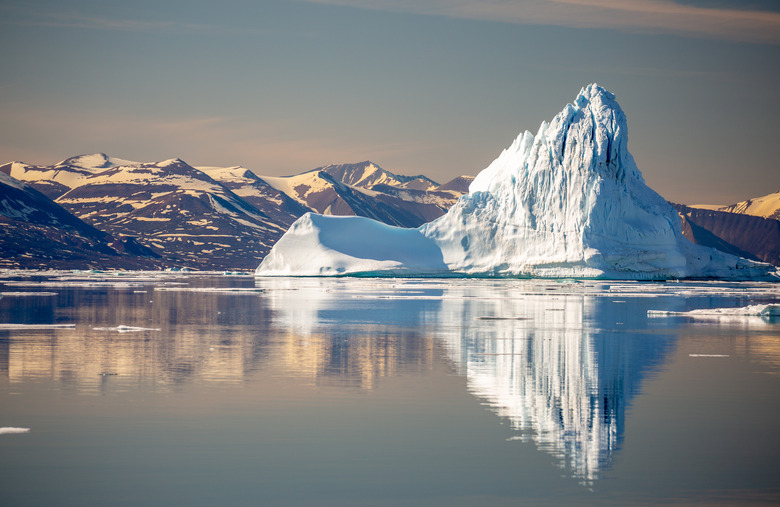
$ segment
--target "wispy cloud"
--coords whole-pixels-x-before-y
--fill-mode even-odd
[[[59,12],[52,10],[41,11],[9,6],[0,6],[0,15],[4,12],[8,14],[0,19],[0,25],[30,26],[128,32],[168,32],[172,31],[185,32],[222,32],[239,33],[248,31],[254,33],[252,30],[240,30],[208,24],[188,23],[170,20],[126,19],[86,15],[78,13]]]
[[[513,23],[609,29],[627,32],[683,35],[717,39],[775,44],[780,44],[780,13],[766,11],[710,8],[679,4],[669,0],[412,0],[302,0],[308,2],[377,10]]]

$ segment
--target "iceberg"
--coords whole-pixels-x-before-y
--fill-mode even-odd
[[[688,278],[754,279],[778,277],[776,268],[694,244],[683,237],[679,215],[669,203],[647,186],[628,148],[627,118],[612,93],[595,83],[588,86],[549,123],[543,122],[536,135],[525,131],[472,181],[468,190],[445,215],[416,229],[393,228],[366,218],[325,216],[309,213],[298,219],[277,243],[255,271],[257,276],[462,276],[637,279],[650,280]]]

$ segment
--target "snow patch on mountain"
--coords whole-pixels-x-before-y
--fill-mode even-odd
[[[109,168],[119,166],[133,166],[140,165],[140,163],[109,156],[104,153],[91,154],[81,155],[69,158],[55,165],[56,166],[69,166],[92,170]]]
[[[679,214],[661,197],[646,185],[628,149],[626,116],[611,93],[595,84],[588,86],[549,123],[543,122],[536,135],[524,131],[496,160],[475,178],[466,194],[442,217],[404,235],[380,228],[354,223],[348,218],[337,221],[322,220],[314,214],[301,218],[284,236],[257,269],[257,275],[324,274],[428,274],[485,276],[596,277],[623,279],[654,279],[695,277],[751,278],[767,275],[774,268],[692,244],[682,236]],[[393,245],[392,264],[387,264],[372,253],[371,245]]]
[[[12,177],[5,173],[0,171],[0,183],[4,184],[22,191],[28,191],[29,187],[25,184],[17,179]]]
[[[751,199],[727,206],[722,207],[717,210],[721,211],[750,215],[780,220],[780,191],[763,196]]]

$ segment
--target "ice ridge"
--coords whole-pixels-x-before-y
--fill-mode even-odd
[[[382,227],[351,227],[354,217],[303,216],[281,239],[256,270],[258,275],[329,275],[348,274],[549,277],[576,277],[626,279],[656,279],[698,277],[749,279],[776,276],[776,269],[767,264],[754,262],[690,243],[682,234],[680,218],[675,210],[646,184],[627,147],[628,137],[626,116],[612,93],[595,83],[582,89],[574,100],[549,122],[543,122],[536,134],[522,132],[506,150],[474,179],[467,193],[443,216],[405,234]],[[382,250],[379,245],[392,245],[393,260],[358,252]]]

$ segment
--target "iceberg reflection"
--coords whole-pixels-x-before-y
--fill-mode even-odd
[[[645,376],[663,362],[675,339],[665,334],[646,333],[646,300],[637,296],[616,300],[609,296],[609,285],[541,281],[425,280],[385,280],[269,279],[257,281],[267,289],[271,308],[278,312],[277,323],[288,325],[307,336],[350,333],[350,328],[378,335],[386,327],[410,326],[420,330],[420,337],[433,336],[459,374],[465,376],[470,393],[483,400],[499,416],[508,420],[520,440],[534,442],[539,448],[554,456],[567,472],[587,484],[598,479],[600,471],[609,466],[625,432],[626,410]],[[349,340],[339,345],[349,349]]]
[[[599,478],[599,472],[610,465],[616,450],[620,447],[625,429],[626,411],[644,376],[662,362],[673,343],[673,337],[644,334],[621,329],[635,318],[632,304],[595,295],[571,294],[555,296],[527,291],[521,296],[514,296],[509,292],[490,298],[447,298],[443,300],[442,314],[469,325],[447,326],[442,322],[440,338],[459,373],[467,378],[468,388],[476,396],[484,399],[496,414],[509,420],[512,428],[519,432],[517,439],[534,442],[541,449],[553,455],[568,472],[585,483],[591,483]]]
[[[194,382],[241,383],[279,377],[282,384],[293,382],[341,388],[375,389],[382,378],[431,370],[444,359],[465,379],[470,392],[511,425],[516,439],[531,442],[554,457],[569,475],[591,484],[611,462],[625,434],[626,413],[644,378],[663,362],[677,338],[664,332],[647,332],[648,325],[657,330],[669,329],[670,319],[647,319],[648,306],[684,309],[682,296],[666,297],[665,285],[527,280],[416,279],[294,279],[272,278],[252,280],[252,287],[207,292],[198,283],[175,290],[161,290],[153,283],[139,293],[130,288],[62,289],[60,297],[4,299],[0,312],[9,322],[16,314],[27,315],[24,325],[69,322],[69,329],[0,330],[0,377],[13,384],[44,379],[88,393],[141,389],[159,391]],[[775,343],[767,338],[765,349]]]

